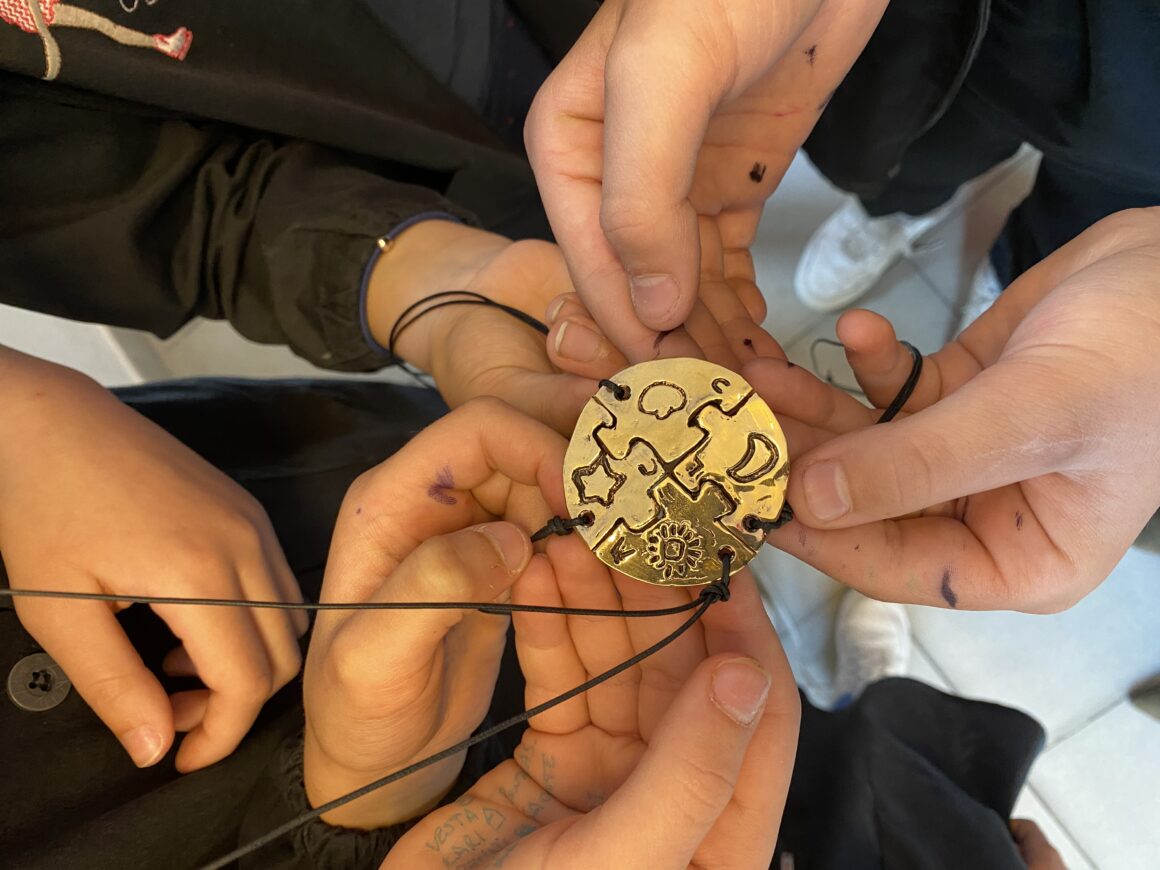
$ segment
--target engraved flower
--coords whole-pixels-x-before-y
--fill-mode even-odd
[[[663,521],[645,534],[644,539],[647,546],[646,560],[651,567],[660,570],[665,581],[685,577],[704,555],[703,540],[686,521]]]

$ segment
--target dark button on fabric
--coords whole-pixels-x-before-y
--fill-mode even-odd
[[[24,657],[14,665],[8,676],[7,693],[12,702],[21,709],[32,712],[44,712],[54,708],[64,701],[71,689],[71,682],[56,662],[47,654],[42,652]]]

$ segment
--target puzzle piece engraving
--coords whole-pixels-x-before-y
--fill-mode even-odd
[[[605,563],[630,576],[662,585],[693,585],[711,582],[720,576],[724,549],[733,553],[732,570],[742,567],[759,549],[765,533],[745,529],[747,517],[776,518],[784,501],[787,463],[784,438],[772,413],[741,377],[718,366],[700,360],[661,360],[634,366],[617,375],[614,387],[604,386],[582,413],[566,457],[565,494],[573,517],[587,510],[593,521],[577,530]]]

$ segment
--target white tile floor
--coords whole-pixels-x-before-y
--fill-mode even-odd
[[[1102,587],[1070,612],[1051,617],[958,613],[911,607],[914,641],[911,674],[946,691],[999,701],[1029,711],[1046,725],[1050,743],[1036,764],[1017,810],[1039,821],[1071,868],[1160,868],[1160,723],[1135,710],[1124,697],[1135,680],[1160,672],[1160,546],[1152,546],[1135,548]],[[0,342],[85,370],[107,385],[134,383],[159,377],[216,374],[295,376],[320,373],[283,350],[246,343],[220,324],[194,323],[166,343],[129,331],[66,323],[0,307]],[[929,353],[941,345],[954,325],[956,307],[963,297],[973,271],[1008,211],[1029,188],[1036,156],[1025,153],[975,186],[962,208],[924,238],[913,258],[895,264],[861,303],[893,319],[901,334]],[[760,282],[770,303],[768,326],[798,364],[810,364],[809,347],[816,337],[832,338],[835,317],[817,315],[801,306],[792,295],[792,276],[802,246],[841,198],[801,159],[797,160],[766,211],[753,252]],[[842,587],[782,553],[768,549],[759,559],[769,607],[802,685],[817,703],[828,704],[833,670],[832,625]],[[851,383],[842,355],[820,347],[820,362],[840,382]]]
[[[1160,723],[1137,710],[1126,698],[1130,686],[1160,670],[1160,546],[1135,546],[1103,585],[1067,613],[1044,617],[1005,613],[964,613],[909,607],[914,645],[910,675],[954,694],[996,701],[1028,711],[1041,721],[1048,732],[1048,747],[1036,763],[1015,811],[1036,820],[1055,844],[1069,868],[1160,868]],[[1038,157],[1029,151],[974,185],[962,208],[921,240],[913,257],[895,264],[860,304],[894,320],[899,334],[929,352],[941,346],[957,323],[957,306],[965,297],[974,270],[1011,208],[1029,189]],[[801,247],[839,199],[803,158],[799,158],[766,209],[755,253],[759,281],[769,301],[768,327],[796,363],[810,365],[810,345],[818,337],[833,338],[834,317],[808,313],[792,296],[792,278]],[[768,606],[800,683],[815,703],[829,704],[834,665],[832,632],[842,587],[792,558],[768,548],[758,559]],[[840,351],[818,347],[819,374],[829,370],[838,383],[854,383]],[[1145,534],[1160,538],[1160,522]]]

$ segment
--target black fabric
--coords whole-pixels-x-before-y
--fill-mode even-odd
[[[898,213],[920,216],[948,202],[963,183],[982,174],[1015,154],[1023,143],[1021,139],[985,120],[985,108],[968,94],[960,93],[942,117],[906,150],[899,172],[883,184],[876,196],[861,199],[866,212],[875,217]]]
[[[1044,744],[1042,727],[1023,713],[996,705],[949,696],[911,679],[888,679],[870,685],[854,704],[838,712],[820,711],[803,697],[799,747],[777,851],[792,854],[794,870],[929,870],[975,870],[981,868],[1023,870],[1024,866],[1012,842],[1006,823],[1032,762]]]
[[[498,19],[501,0],[427,0],[417,3],[407,0],[365,0],[365,5],[384,22],[411,56],[438,81],[478,112],[483,108],[488,70],[491,64],[491,47],[494,40],[493,29]]]
[[[435,54],[411,51],[397,33],[398,3],[373,9],[358,0],[301,0],[269,6],[214,0],[169,0],[164,4],[125,4],[126,8],[80,0],[78,7],[142,34],[192,32],[188,53],[179,60],[142,47],[123,45],[91,29],[55,24],[50,30],[62,53],[59,78],[44,83],[44,49],[39,37],[0,20],[0,265],[0,301],[62,316],[145,329],[164,338],[193,317],[225,318],[251,340],[284,344],[322,368],[360,371],[378,368],[386,362],[365,345],[359,322],[360,285],[376,239],[415,213],[440,210],[514,238],[550,238],[550,230],[517,134],[531,98],[550,65],[524,25],[497,3],[479,108],[457,94],[446,65],[479,35],[464,29],[433,42]],[[561,44],[577,34],[552,22],[549,4],[541,10],[536,33]]]
[[[247,814],[256,787],[276,768],[276,752],[301,726],[301,684],[295,679],[267,704],[254,728],[238,750],[224,762],[193,774],[179,777],[173,769],[173,753],[155,767],[139,771],[74,690],[59,707],[44,713],[25,713],[0,695],[0,743],[4,753],[0,786],[0,867],[183,868],[196,866],[236,847],[240,820]],[[264,505],[306,596],[317,599],[334,519],[346,489],[358,474],[386,458],[446,410],[435,392],[374,383],[284,381],[269,383],[219,380],[164,383],[119,391],[122,398],[239,482]],[[162,658],[177,643],[164,624],[147,609],[132,606],[118,617],[146,663],[170,692],[191,687],[190,681],[166,677],[160,670]],[[10,605],[0,609],[0,676],[39,647],[20,625]],[[249,817],[249,824],[267,830],[285,819],[267,803],[272,818]],[[285,866],[299,866],[292,851]]]
[[[830,181],[842,189],[868,199],[878,195],[890,177],[897,173],[905,151],[946,112],[975,56],[985,28],[990,0],[892,0],[866,47],[831,98],[804,146],[809,158]]]
[[[1103,217],[1125,209],[1160,205],[1160,118],[1154,109],[1160,88],[1160,8],[1148,0],[1090,3],[1079,0],[994,0],[976,13],[974,2],[928,4],[923,0],[896,0],[805,146],[810,157],[833,183],[859,196],[870,215],[925,213],[946,202],[959,186],[1011,156],[1025,140],[1044,153],[1037,180],[1028,198],[1012,213],[993,250],[991,259],[1004,286]],[[949,43],[958,47],[937,59],[921,53]],[[919,43],[919,55],[901,47]],[[867,119],[868,107],[880,114]]]
[[[166,338],[194,317],[229,320],[240,333],[257,342],[284,344],[321,367],[343,370],[374,370],[385,363],[366,343],[360,325],[360,280],[377,238],[417,211],[440,210],[470,221],[471,215],[436,193],[446,180],[380,162],[375,165],[307,142],[283,140],[217,124],[202,124],[46,101],[35,92],[55,85],[23,87],[9,76],[0,79],[0,93],[14,85],[0,101],[0,139],[15,146],[0,166],[0,201],[14,205],[0,209],[0,301],[64,317],[144,329]]]
[[[911,681],[891,680],[871,686],[855,704],[840,713],[826,713],[804,704],[802,738],[782,834],[782,848],[794,854],[797,867],[1015,867],[1004,822],[1043,736],[1036,723],[1016,711],[950,697]],[[0,701],[0,736],[5,774],[0,781],[0,867],[193,868],[286,821],[304,810],[297,742],[302,723],[300,682],[296,680],[272,698],[242,746],[221,764],[183,777],[174,773],[171,755],[155,768],[138,771],[75,692],[57,709],[33,715]],[[433,392],[376,383],[211,380],[160,384],[121,391],[121,397],[238,481],[265,505],[306,597],[317,598],[330,535],[341,500],[352,479],[393,452],[445,410]],[[254,856],[243,866],[278,870],[372,866],[403,828],[365,836],[316,823]],[[119,616],[143,658],[170,692],[190,684],[161,675],[160,661],[176,641],[150,610],[133,606]],[[522,711],[523,682],[509,637],[487,725]],[[0,673],[38,649],[9,606],[0,607]],[[522,732],[518,728],[470,753],[454,796],[513,750]]]

